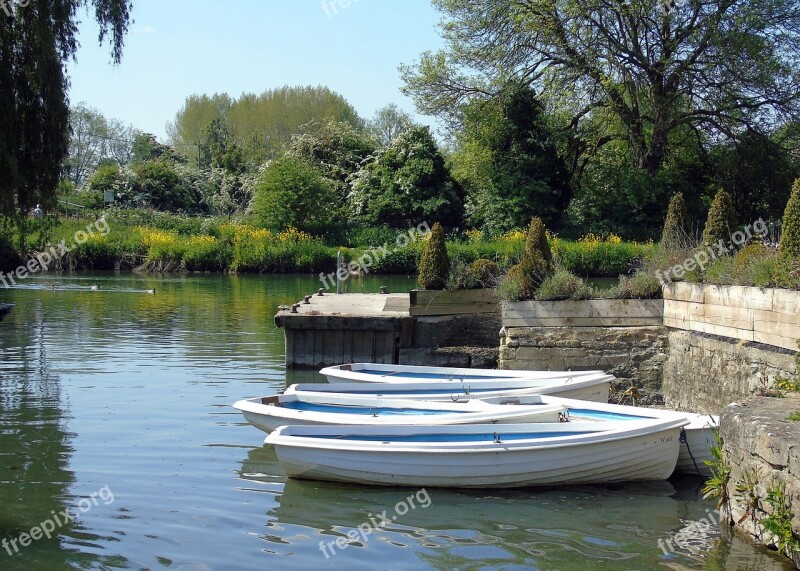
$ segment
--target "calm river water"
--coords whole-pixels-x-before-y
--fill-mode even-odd
[[[723,539],[717,526],[692,525],[715,507],[701,498],[701,482],[694,479],[639,485],[542,490],[466,492],[436,490],[382,489],[285,480],[273,450],[262,446],[264,434],[246,424],[231,404],[240,398],[269,394],[285,386],[283,334],[272,323],[277,306],[294,302],[318,287],[312,276],[248,276],[154,277],[104,274],[30,279],[23,289],[0,290],[0,301],[18,304],[0,328],[0,540],[0,569],[297,569],[531,569],[554,570],[591,569],[789,569],[779,559],[735,538]],[[410,288],[410,280],[395,278],[354,282],[354,289],[372,291],[385,282],[394,292]],[[396,520],[363,539],[352,532],[378,521],[383,512]],[[676,553],[665,553],[658,545],[672,539]],[[289,375],[290,380],[307,379],[309,375]],[[406,498],[415,494],[414,508]]]

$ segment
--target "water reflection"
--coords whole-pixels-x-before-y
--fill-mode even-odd
[[[269,553],[286,556],[300,551],[320,564],[335,557],[336,568],[367,569],[376,561],[397,561],[395,568],[419,568],[420,564],[433,569],[573,569],[579,560],[581,569],[646,569],[660,566],[673,569],[788,569],[773,556],[733,537],[723,541],[717,526],[699,540],[705,545],[695,556],[685,553],[664,555],[657,547],[660,538],[669,538],[687,522],[705,517],[714,507],[700,498],[700,480],[691,478],[675,481],[600,487],[575,487],[546,490],[493,491],[488,493],[435,489],[423,490],[430,501],[426,508],[419,502],[420,490],[375,488],[289,479],[281,488],[282,473],[273,450],[267,447],[249,452],[241,471],[242,478],[265,485],[252,489],[265,495],[266,528],[261,537]],[[376,521],[385,524],[375,530]]]
[[[57,278],[63,289],[43,287],[3,291],[4,298],[18,305],[0,326],[0,537],[16,538],[59,510],[77,507],[90,494],[107,485],[116,497],[112,505],[101,504],[60,530],[59,538],[38,541],[14,559],[0,549],[0,569],[131,568],[235,569],[386,568],[546,568],[646,569],[660,565],[697,570],[709,565],[773,570],[783,567],[745,544],[709,537],[717,551],[696,561],[682,555],[665,559],[655,542],[705,515],[708,504],[697,497],[696,485],[672,484],[628,487],[480,493],[430,490],[430,507],[412,509],[364,540],[347,543],[327,560],[318,545],[340,540],[384,509],[390,513],[415,490],[365,488],[286,480],[272,448],[261,447],[264,434],[246,424],[231,404],[240,398],[273,393],[288,382],[322,380],[317,373],[286,374],[283,365],[284,339],[272,320],[278,305],[295,302],[318,287],[315,276],[149,276],[100,274]],[[396,292],[411,282],[364,278],[369,292],[386,283]]]

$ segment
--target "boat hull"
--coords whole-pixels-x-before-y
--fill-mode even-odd
[[[323,368],[320,372],[331,384],[347,382],[379,383],[445,381],[471,383],[477,381],[487,381],[496,383],[497,388],[504,388],[504,382],[517,380],[544,381],[578,377],[586,375],[599,375],[605,372],[597,370],[589,371],[541,371],[461,368],[365,363],[353,363]]]
[[[531,443],[504,442],[506,433],[498,426],[499,442],[470,446],[424,444],[420,446],[395,445],[390,439],[367,446],[346,440],[347,436],[331,442],[290,435],[301,427],[283,427],[269,436],[265,442],[274,445],[281,465],[289,477],[384,486],[413,486],[469,488],[505,488],[663,480],[672,475],[677,459],[681,423],[663,423],[659,428],[643,428],[624,430],[614,435],[597,436],[574,442]]]
[[[414,382],[381,384],[365,383],[341,383],[331,384],[304,383],[290,386],[284,394],[303,393],[342,393],[370,398],[397,398],[405,400],[420,400],[444,402],[465,402],[475,398],[547,395],[603,403],[608,402],[610,386],[614,376],[605,374],[582,376],[538,382],[534,382],[518,379],[500,384],[494,381],[475,381],[468,383],[449,381]]]
[[[543,394],[541,397],[520,396],[516,397],[489,397],[479,399],[492,404],[524,405],[530,402],[540,402],[550,404],[559,404],[567,407],[571,419],[581,422],[600,422],[649,419],[686,419],[689,423],[684,427],[685,435],[681,440],[680,449],[675,471],[679,473],[693,474],[707,477],[711,475],[711,470],[706,461],[714,460],[710,449],[716,444],[715,428],[719,425],[719,416],[707,415],[678,411],[602,403],[589,403],[573,399],[564,399]]]
[[[517,407],[511,407],[489,404],[475,399],[466,403],[411,401],[391,399],[371,399],[332,394],[296,394],[263,397],[238,401],[233,406],[241,411],[245,419],[254,426],[266,432],[270,432],[284,425],[353,425],[376,426],[398,425],[405,426],[479,424],[485,423],[502,424],[532,422],[558,423],[566,409],[561,405],[545,405],[541,401]]]

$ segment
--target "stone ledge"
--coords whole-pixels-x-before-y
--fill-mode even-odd
[[[729,508],[726,512],[737,527],[765,545],[773,545],[773,539],[758,522],[770,513],[771,508],[763,499],[767,494],[768,488],[776,483],[784,483],[787,493],[792,499],[792,527],[795,534],[800,536],[800,431],[800,422],[789,421],[787,417],[800,409],[800,394],[790,394],[785,398],[755,397],[729,406],[722,412],[720,433],[724,443],[723,448],[725,461],[732,467],[728,490],[730,499]],[[761,499],[755,514],[749,512],[743,497],[751,493]]]

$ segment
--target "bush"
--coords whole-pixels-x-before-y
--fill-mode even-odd
[[[481,287],[477,276],[471,264],[467,264],[459,260],[454,260],[451,265],[448,276],[446,287],[447,290],[480,289]]]
[[[506,301],[517,301],[523,299],[523,280],[521,266],[518,264],[511,267],[506,274],[499,279],[496,291],[499,298]]]
[[[528,231],[525,249],[519,265],[522,279],[522,296],[526,299],[533,298],[536,290],[543,281],[553,273],[553,267],[552,256],[543,222],[540,218],[534,217],[531,221]]]
[[[793,185],[791,195],[785,209],[782,228],[782,235],[779,249],[782,255],[795,259],[800,258],[800,179],[797,179]]]
[[[716,244],[721,240],[727,244],[736,226],[735,213],[731,197],[724,189],[720,189],[717,193],[710,208],[703,235],[703,241],[704,245],[709,246]]]
[[[740,275],[746,272],[755,260],[763,259],[774,255],[775,251],[766,246],[762,243],[758,242],[754,242],[746,246],[736,253],[733,259],[732,270],[735,275]]]
[[[483,288],[491,288],[495,287],[502,272],[498,264],[492,260],[481,258],[473,262],[471,266],[472,271],[474,274],[478,283],[478,287]]]
[[[600,237],[593,234],[587,234],[576,242],[566,241],[555,237],[552,242],[552,252],[561,267],[577,275],[597,277],[614,277],[628,273],[634,265],[646,257],[651,257],[658,248],[651,243],[623,242],[619,237],[612,234],[605,238]]]
[[[657,276],[652,272],[640,269],[631,276],[622,276],[618,285],[607,294],[608,297],[622,299],[656,299],[662,297],[662,288],[661,283]]]
[[[553,275],[544,280],[536,292],[535,299],[552,301],[574,299],[572,300],[585,299],[590,299],[597,296],[597,292],[582,279],[565,270],[561,269],[556,271]]]
[[[228,243],[211,236],[196,236],[189,238],[186,242],[186,249],[183,255],[183,261],[185,269],[191,271],[226,271],[230,266],[233,259],[233,252]]]
[[[670,202],[662,233],[661,244],[661,248],[672,249],[684,249],[688,244],[690,227],[688,213],[682,192],[678,192],[672,198]]]
[[[419,263],[419,283],[421,288],[426,289],[443,289],[446,287],[449,273],[449,261],[446,248],[444,232],[441,225],[437,222],[433,227],[428,240],[425,245]]]
[[[725,256],[717,259],[710,263],[702,276],[688,276],[687,281],[697,282],[702,281],[719,285],[731,285],[735,283],[735,276],[734,267],[735,259],[729,256]]]
[[[331,183],[323,177],[320,171],[302,159],[288,155],[271,162],[257,184],[253,201],[252,213],[261,226],[274,230],[279,230],[290,227],[299,228],[303,230],[317,230],[331,224],[336,218],[340,207],[336,193]]]

